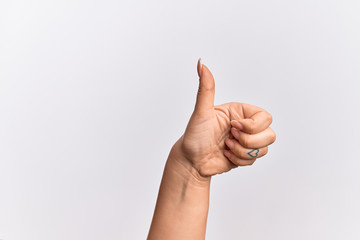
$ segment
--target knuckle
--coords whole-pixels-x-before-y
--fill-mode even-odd
[[[276,134],[272,129],[270,137],[271,143],[275,142],[276,138]]]
[[[268,147],[267,147],[265,148],[264,149],[264,154],[262,155],[266,155],[268,152]]]
[[[269,123],[270,126],[271,122],[272,124],[273,118],[271,114],[267,112],[267,119]]]
[[[256,158],[260,158],[264,156],[268,153],[268,147],[264,147],[261,151],[261,154]]]
[[[255,123],[253,120],[252,122],[248,124],[247,129],[248,132],[251,133],[255,133]]]
[[[201,92],[207,92],[211,91],[211,92],[215,90],[215,86],[211,84],[202,84],[201,86],[200,84],[198,91]]]

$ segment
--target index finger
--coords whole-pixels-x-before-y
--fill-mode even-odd
[[[249,134],[255,134],[260,132],[268,128],[272,122],[272,117],[270,113],[259,107],[253,105],[247,104],[242,104],[243,113],[244,115],[244,119],[240,119],[234,120],[231,121],[231,125],[236,128],[240,130]]]

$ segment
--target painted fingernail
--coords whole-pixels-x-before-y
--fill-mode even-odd
[[[243,125],[236,120],[232,120],[231,123],[232,126],[240,130],[244,129],[243,128]]]
[[[230,158],[231,154],[229,151],[225,150],[224,153],[225,156],[229,158]]]
[[[231,132],[236,139],[239,139],[240,135],[239,129],[238,131],[236,128],[232,127],[231,130]]]
[[[231,149],[232,147],[233,149],[234,143],[231,139],[226,139],[225,141],[226,145]]]

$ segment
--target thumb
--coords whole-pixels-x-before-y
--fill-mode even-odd
[[[199,86],[198,90],[196,103],[195,108],[195,112],[200,113],[205,112],[212,109],[214,107],[215,85],[215,81],[212,74],[206,66],[201,62],[201,58],[198,60],[197,69],[200,80],[199,78]]]

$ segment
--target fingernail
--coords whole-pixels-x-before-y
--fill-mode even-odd
[[[243,125],[236,120],[232,120],[231,123],[232,126],[240,130],[244,129],[243,128]]]
[[[230,158],[231,154],[229,151],[225,150],[224,153],[225,156],[229,158]]]
[[[201,78],[202,66],[202,61],[200,57],[198,60],[197,69],[199,78],[200,76]]]
[[[237,128],[232,127],[231,130],[231,132],[236,139],[239,139],[240,135],[239,130],[235,129]]]
[[[225,141],[226,145],[231,149],[232,147],[233,149],[234,143],[231,139],[226,139]]]

